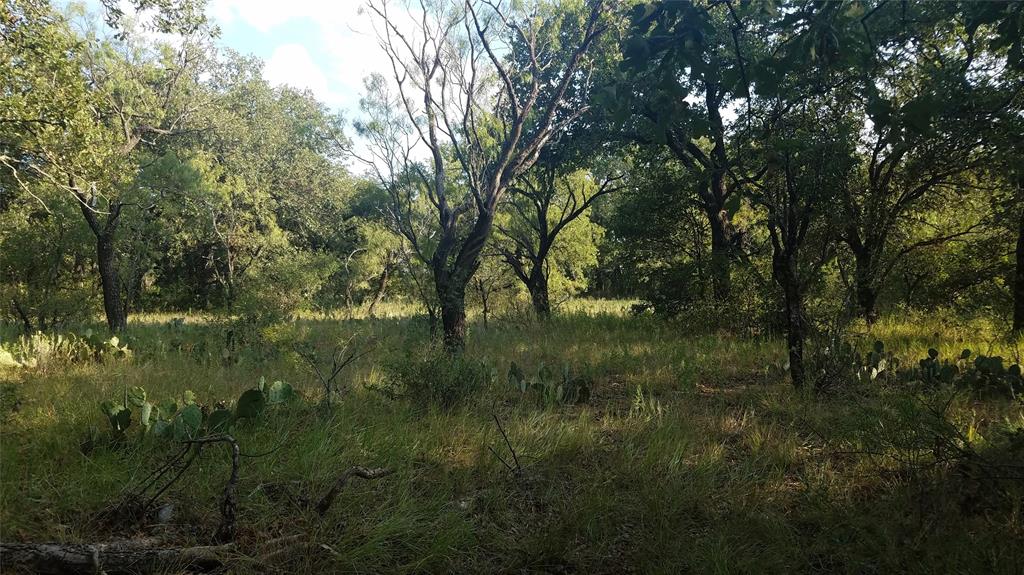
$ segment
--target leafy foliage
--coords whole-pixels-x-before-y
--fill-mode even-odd
[[[512,362],[508,371],[507,378],[510,385],[525,396],[533,396],[534,400],[542,407],[550,407],[588,402],[590,397],[592,382],[589,377],[574,373],[569,365],[565,364],[560,371],[556,371],[546,364],[541,362],[534,373],[528,376],[516,362]]]
[[[481,361],[461,355],[451,356],[434,347],[415,353],[411,353],[399,359],[394,359],[386,366],[387,374],[383,390],[394,397],[404,397],[421,406],[429,406],[434,405],[445,409],[455,407],[468,401],[493,382],[493,370]]]
[[[227,432],[236,424],[244,420],[256,422],[262,418],[267,407],[294,402],[298,397],[291,385],[282,381],[275,381],[268,387],[262,377],[257,386],[242,393],[235,403],[234,411],[224,402],[217,402],[212,411],[206,406],[197,403],[194,392],[187,391],[179,398],[156,405],[149,401],[146,390],[141,387],[126,389],[122,400],[118,402],[107,400],[100,404],[100,409],[107,418],[112,438],[117,442],[124,441],[133,422],[137,422],[141,434],[182,441],[210,434]]]

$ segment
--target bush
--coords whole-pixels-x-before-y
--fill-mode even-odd
[[[569,404],[584,403],[589,401],[592,384],[591,378],[572,369],[568,364],[564,364],[561,370],[557,371],[542,362],[535,373],[528,374],[522,370],[516,362],[511,362],[507,377],[509,384],[523,395],[532,395],[541,407],[550,407]]]
[[[491,383],[493,379],[492,370],[483,362],[461,355],[450,355],[435,347],[431,347],[418,354],[410,354],[386,365],[386,378],[385,391],[396,397],[406,397],[415,403],[422,405],[437,405],[443,408],[451,408],[461,403]]]
[[[862,353],[840,333],[837,332],[828,336],[812,340],[807,347],[806,358],[808,373],[813,379],[815,388],[820,390],[840,387],[854,383],[880,383],[893,381],[899,362],[897,357],[886,349],[883,342],[875,341],[869,351]]]
[[[337,263],[327,256],[307,254],[288,248],[260,267],[247,281],[245,288],[241,292],[236,306],[240,315],[254,318],[263,323],[273,323],[292,319],[300,311],[308,310],[311,303],[337,267]]]
[[[30,335],[24,335],[10,342],[0,341],[0,367],[13,368],[44,368],[90,361],[102,362],[130,358],[132,351],[125,342],[116,336],[110,336],[104,332],[94,332],[89,328],[83,334],[67,333],[34,333]]]
[[[919,360],[917,368],[906,372],[906,378],[921,382],[930,387],[939,387],[945,385],[951,385],[958,389],[967,390],[977,397],[990,397],[1021,398],[1024,394],[1024,379],[1020,365],[1014,364],[1004,367],[1004,358],[997,356],[977,355],[971,362],[972,352],[965,348],[953,362],[948,359],[939,360],[939,350],[933,348],[928,350],[928,357]]]

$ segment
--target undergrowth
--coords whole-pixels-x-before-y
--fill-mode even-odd
[[[172,425],[185,406],[196,405],[205,430],[214,411],[231,414],[230,432],[245,455],[239,465],[235,571],[307,572],[698,573],[1016,573],[1024,562],[1021,474],[1024,416],[1020,399],[1001,393],[976,393],[972,384],[929,380],[925,357],[956,364],[963,353],[1005,358],[1000,382],[1014,361],[1014,346],[990,340],[984,327],[956,332],[948,341],[929,326],[884,322],[851,342],[849,378],[820,392],[794,390],[776,367],[786,354],[776,338],[684,333],[676,324],[628,316],[627,304],[582,312],[564,311],[549,322],[484,328],[474,323],[466,352],[455,362],[429,348],[426,325],[402,316],[382,319],[305,318],[286,325],[244,326],[193,318],[141,318],[118,343],[127,352],[60,355],[61,342],[32,364],[33,348],[7,335],[2,345],[18,363],[0,370],[0,540],[8,541],[95,541],[156,534],[177,545],[208,544],[221,518],[217,507],[232,465],[226,451],[211,447],[152,505],[169,516],[126,524],[109,521],[110,509],[182,448],[174,436],[142,432],[140,402],[178,404],[159,415]],[[322,409],[323,383],[294,349],[325,358],[355,335],[375,340],[375,347],[339,372],[332,409]],[[295,398],[254,418],[238,417],[245,392],[280,381],[294,391]],[[389,469],[388,477],[347,485],[322,517],[310,504],[352,465]],[[267,543],[296,535],[309,544],[257,565]],[[102,400],[132,411],[133,425],[117,440]],[[964,360],[955,375],[996,368]]]

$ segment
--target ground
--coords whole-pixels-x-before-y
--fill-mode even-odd
[[[424,353],[429,333],[425,321],[396,307],[384,318],[310,317],[275,326],[249,326],[196,316],[150,315],[137,318],[124,338],[131,352],[128,357],[72,358],[55,347],[5,334],[6,347],[36,354],[36,366],[2,369],[0,540],[90,542],[152,535],[174,545],[207,544],[219,522],[218,502],[231,468],[227,449],[213,445],[158,500],[171,511],[169,520],[113,521],[107,513],[180,446],[174,440],[142,435],[137,425],[116,441],[98,403],[121,400],[126,389],[142,385],[153,403],[180,398],[187,389],[206,407],[234,400],[261,380],[290,382],[301,399],[267,409],[259,419],[237,423],[231,431],[241,447],[237,547],[229,563],[233,572],[486,573],[1022,573],[1024,561],[1020,462],[990,454],[1001,434],[1024,425],[1020,400],[979,397],[888,380],[849,382],[822,393],[793,389],[783,376],[784,348],[777,337],[697,333],[692,325],[628,315],[628,302],[579,302],[542,324],[521,316],[492,318],[489,330],[473,323],[465,360],[484,364],[488,382],[448,408],[417,399],[392,382]],[[933,347],[948,358],[967,348],[1014,358],[1016,351],[983,322],[905,319],[857,329],[856,341],[864,352],[878,338],[909,366]],[[545,364],[558,382],[565,366],[590,393],[581,403],[545,401],[539,392],[521,392],[506,376],[513,361],[532,379]],[[342,391],[327,409],[319,380],[298,353],[311,351],[328,368],[331,349],[353,337],[365,355],[339,376]],[[341,472],[354,465],[389,468],[394,474],[370,481],[352,480],[322,518],[303,501],[320,496]],[[971,461],[940,455],[937,445],[946,424],[987,461],[1005,461],[998,474],[976,472]],[[268,557],[269,541],[299,541]]]

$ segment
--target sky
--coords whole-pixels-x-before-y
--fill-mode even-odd
[[[355,114],[363,87],[363,79],[373,72],[389,71],[389,63],[376,42],[369,15],[361,12],[362,0],[211,0],[206,13],[221,29],[220,43],[242,53],[255,55],[265,62],[264,76],[269,83],[309,89],[319,99],[332,108],[343,111],[350,118]]]
[[[287,85],[301,89],[308,89],[320,100],[336,111],[341,111],[350,119],[356,116],[365,77],[374,72],[389,73],[390,64],[376,41],[370,16],[361,10],[365,0],[209,0],[206,11],[210,20],[221,29],[220,44],[244,54],[251,54],[264,61],[264,77],[271,85]],[[86,7],[91,13],[103,14],[99,0],[86,0]],[[131,2],[122,0],[120,5],[127,15],[132,13]]]

